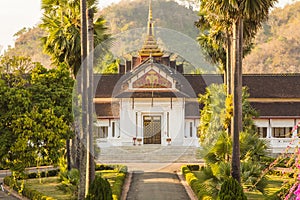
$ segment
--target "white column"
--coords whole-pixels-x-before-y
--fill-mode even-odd
[[[166,138],[166,133],[167,129],[166,128],[167,124],[166,123],[167,117],[165,116],[167,116],[166,112],[163,112],[161,118],[162,116],[161,121],[161,126],[162,124],[161,133],[161,137],[163,142],[164,140],[165,136]]]
[[[142,130],[143,132],[143,121],[141,112],[138,112],[138,121],[137,119],[138,123],[137,125],[138,127],[138,133],[137,137],[142,137],[143,135]]]
[[[272,126],[271,128],[270,118],[269,120],[267,130],[267,138],[273,138],[272,133]]]

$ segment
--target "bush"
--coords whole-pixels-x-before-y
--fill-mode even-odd
[[[210,197],[210,193],[207,189],[204,184],[202,184],[200,180],[192,173],[188,166],[182,166],[181,169],[181,171],[186,180],[188,184],[196,195],[198,196],[198,199],[208,199],[206,200],[213,199]],[[199,165],[198,166],[199,168]]]
[[[29,179],[41,177],[41,178],[44,177],[50,177],[57,176],[59,172],[59,169],[55,169],[57,170],[53,170],[45,171],[41,172],[38,176],[38,173],[36,172],[34,172],[27,174],[27,178],[29,178]]]
[[[184,176],[188,173],[191,173],[190,169],[186,166],[185,165],[181,167],[181,171],[184,177],[186,177]]]
[[[223,183],[219,192],[217,200],[247,200],[247,198],[244,193],[243,190],[243,189],[240,185],[234,178],[231,177]]]
[[[101,164],[102,165],[97,164],[95,168],[96,171],[107,170],[114,170],[115,168],[115,167],[111,165],[107,165]]]
[[[122,172],[127,173],[128,169],[127,166],[123,165],[110,165],[100,164],[96,164],[95,169],[97,171],[109,170],[113,170],[117,172]]]
[[[188,167],[190,171],[199,171],[200,167],[199,165],[187,165],[187,167]]]
[[[94,181],[91,184],[89,188],[88,194],[86,198],[86,200],[112,200],[112,191],[109,182],[105,179],[101,178],[100,176],[96,176]]]
[[[118,173],[116,177],[115,183],[113,184],[112,191],[112,195],[114,200],[120,199],[122,192],[122,187],[124,183],[126,176],[126,174],[124,173]]]
[[[69,194],[72,194],[74,198],[75,197],[76,197],[78,193],[78,187],[80,179],[80,175],[78,170],[76,169],[72,169],[69,171],[64,171],[59,173],[59,181],[62,183],[57,187],[61,190]]]

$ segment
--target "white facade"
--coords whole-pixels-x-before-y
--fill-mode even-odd
[[[150,60],[131,72],[130,76],[123,80],[116,87],[122,88],[116,92],[113,102],[118,104],[119,109],[118,116],[110,119],[98,119],[96,126],[100,139],[98,139],[99,144],[105,146],[127,146],[135,144],[139,145],[152,144],[159,144],[163,146],[169,145],[178,146],[198,146],[197,129],[199,122],[199,116],[192,116],[186,115],[186,100],[190,100],[196,97],[191,98],[185,93],[178,89],[180,83],[178,79],[184,79],[180,75],[176,75],[177,79],[173,77],[176,73],[165,66],[153,62],[153,60]],[[139,97],[135,97],[133,93],[140,93],[147,96]],[[156,92],[158,96],[153,96],[153,92]]]
[[[298,118],[288,118],[290,119],[282,118],[283,119],[275,118],[271,118],[267,119],[255,119],[254,122],[258,129],[258,133],[259,133],[261,138],[267,141],[269,145],[269,147],[272,153],[282,153],[286,151],[290,152],[294,152],[294,148],[299,145],[300,140],[299,139],[297,135],[298,133],[298,124],[300,123],[300,119]]]
[[[95,124],[95,126],[108,132],[102,136],[104,138],[99,138],[97,141],[106,146],[128,146],[134,143],[143,145],[147,137],[146,132],[147,125],[145,124],[145,120],[150,117],[156,117],[159,121],[158,125],[160,125],[158,129],[152,134],[159,134],[156,144],[160,144],[164,146],[168,145],[181,146],[191,146],[189,145],[198,146],[197,129],[199,123],[199,119],[185,119],[185,103],[184,98],[179,98],[170,100],[170,98],[139,99],[125,98],[119,99],[120,109],[120,119],[101,119]],[[136,141],[133,141],[135,137]]]

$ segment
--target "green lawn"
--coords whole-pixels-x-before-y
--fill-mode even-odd
[[[281,176],[269,175],[267,176],[268,180],[268,184],[265,190],[267,196],[270,196],[276,192],[280,189],[283,183],[284,182],[289,180],[291,179],[286,176]],[[245,194],[247,195],[248,199],[249,200],[254,200],[267,198],[258,191],[251,191],[253,192],[246,191]]]
[[[63,192],[64,191],[59,190],[57,186],[59,185],[58,178],[59,177],[45,177],[45,178],[38,179],[40,178],[32,179],[27,179],[26,182],[26,187],[28,187],[36,190],[42,193],[47,196],[52,197],[58,200],[64,200],[71,199],[71,195],[68,195]]]
[[[118,173],[119,172],[117,172],[114,170],[104,170],[100,171],[96,171],[96,175],[101,175],[101,177],[107,179],[111,185],[113,185],[115,181],[116,177]]]
[[[268,184],[265,190],[268,197],[269,196],[270,196],[280,189],[284,181],[290,180],[291,179],[285,176],[282,176],[268,175]],[[248,199],[249,200],[261,200],[267,198],[263,194],[258,191],[246,191],[245,193]],[[196,171],[193,171],[193,173],[197,176],[195,177],[199,177],[200,172]]]
[[[55,177],[49,177],[38,179],[40,178],[32,179],[27,179],[26,182],[26,187],[34,189],[42,193],[47,196],[52,197],[55,199],[59,200],[63,200],[72,199],[71,195],[66,194],[62,191],[58,189],[59,181],[58,183],[58,178],[57,176]],[[112,185],[114,185],[118,172],[117,172],[113,170],[105,170],[101,171],[97,171],[96,174],[101,174],[102,177],[107,179],[110,183]]]

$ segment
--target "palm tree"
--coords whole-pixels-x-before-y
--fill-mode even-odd
[[[44,51],[51,56],[51,59],[54,65],[56,65],[63,62],[68,65],[73,72],[75,78],[81,65],[81,53],[80,34],[81,22],[80,15],[80,1],[78,0],[69,1],[65,0],[42,0],[41,7],[44,11],[44,12],[40,26],[47,34],[42,39]],[[98,17],[94,22],[94,46],[96,47],[104,41],[110,39],[110,34],[107,33],[107,28],[105,25],[105,21],[103,17]],[[87,4],[87,8],[92,9],[95,13],[97,12],[96,5],[97,0],[88,0]]]
[[[207,20],[209,23],[215,30],[220,29],[225,33],[230,33],[232,30],[232,36],[230,39],[230,46],[228,42],[227,50],[227,56],[230,49],[231,55],[226,57],[231,58],[231,59],[227,66],[227,71],[231,74],[227,76],[230,77],[230,88],[233,98],[233,115],[231,123],[231,133],[233,142],[231,171],[233,177],[240,182],[240,160],[239,139],[239,135],[242,130],[242,63],[244,42],[249,42],[254,36],[263,21],[267,19],[270,9],[277,0],[238,0],[234,1],[228,0],[205,0],[200,3],[202,3],[202,7],[207,15]],[[224,19],[229,25],[229,29],[220,25]],[[230,72],[228,71],[230,66]]]
[[[78,195],[78,199],[84,199],[87,194],[88,188],[88,177],[89,177],[87,168],[88,166],[87,155],[88,149],[87,144],[88,122],[88,114],[87,116],[88,108],[88,104],[87,100],[88,94],[87,90],[88,86],[87,79],[88,81],[88,72],[86,60],[87,56],[87,18],[86,14],[87,10],[87,5],[86,0],[80,0],[80,7],[81,27],[80,31],[81,47],[81,63],[82,67],[81,72],[81,82],[82,104],[82,128],[80,132],[80,166],[79,164],[80,178]]]
[[[200,182],[202,183],[201,187],[205,188],[203,192],[203,198],[205,195],[212,196],[214,200],[221,185],[230,175],[230,165],[232,154],[232,150],[233,146],[231,137],[227,134],[226,129],[228,125],[228,121],[232,112],[231,104],[225,103],[228,99],[226,96],[226,90],[224,85],[217,85],[213,84],[206,88],[206,93],[200,96],[200,101],[204,106],[201,112],[201,123],[199,129],[200,138],[202,149],[200,152],[205,161],[205,167],[200,172]],[[249,94],[245,88],[243,90],[243,132],[241,132],[240,142],[241,146],[241,157],[240,155],[242,174],[241,183],[243,184],[263,191],[265,184],[265,178],[260,179],[263,166],[260,162],[260,157],[265,156],[267,147],[265,141],[259,139],[259,137],[255,132],[256,128],[252,117],[257,116],[257,112],[252,108],[248,100]],[[255,184],[257,180],[260,184]],[[206,137],[202,137],[203,134]]]
[[[44,13],[42,18],[42,22],[40,26],[48,34],[42,38],[44,49],[44,51],[50,55],[54,65],[65,63],[73,73],[73,78],[75,78],[81,65],[86,63],[82,61],[86,58],[87,52],[86,47],[87,43],[86,24],[86,14],[81,12],[86,12],[87,7],[92,13],[96,13],[96,0],[75,0],[71,1],[67,0],[42,0],[42,9],[44,9]],[[79,198],[82,199],[85,195],[87,186],[93,178],[93,156],[88,156],[92,158],[88,163],[86,156],[86,137],[87,129],[91,132],[91,128],[88,129],[88,125],[92,126],[91,115],[90,117],[83,115],[82,123],[83,127],[83,131],[79,131],[79,125],[73,124],[78,133],[81,132],[80,136],[75,134],[75,138],[72,139],[72,150],[76,151],[71,154],[73,157],[71,160],[69,152],[69,145],[67,147],[68,168],[70,169],[70,160],[73,161],[72,167],[80,168],[81,176]],[[93,22],[94,30],[92,34],[94,38],[93,47],[97,46],[103,42],[109,39],[110,35],[106,33],[107,29],[103,18],[101,16]],[[82,107],[82,113],[86,113],[91,110],[87,107],[92,107],[92,105],[88,105],[86,101],[88,95],[92,95],[92,91],[88,93],[86,89],[82,89],[83,98]],[[81,82],[84,88],[92,89],[88,85],[92,83],[87,83],[86,75],[87,76],[86,68],[84,65],[81,78],[85,77]],[[89,168],[88,172],[91,176],[85,174],[87,168]],[[81,41],[85,43],[82,46]],[[92,101],[90,97],[88,101]],[[92,135],[88,137],[92,139]],[[85,177],[89,177],[88,181]]]

